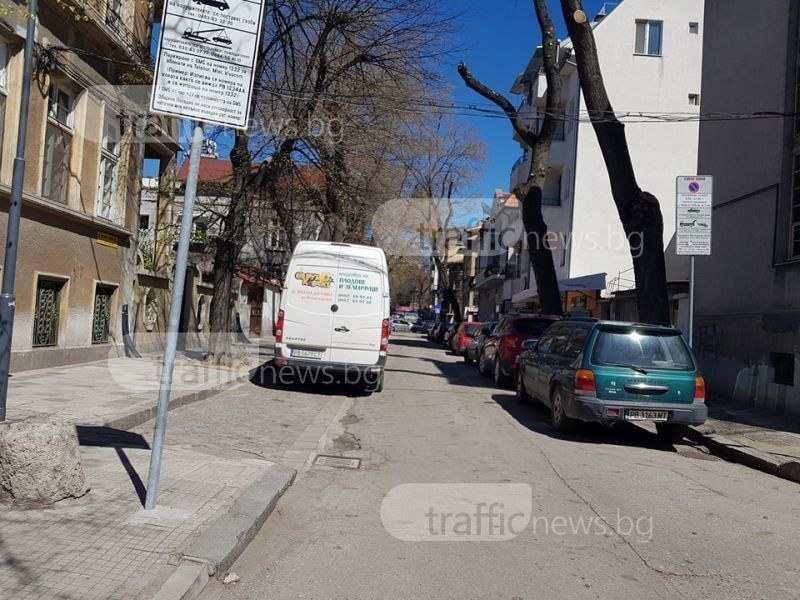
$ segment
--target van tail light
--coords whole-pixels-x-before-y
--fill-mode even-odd
[[[704,377],[697,376],[695,381],[694,400],[695,403],[705,403],[706,393]]]
[[[595,376],[591,370],[583,369],[576,370],[575,379],[575,392],[579,394],[588,394],[596,392]]]
[[[280,343],[282,342],[284,326],[285,317],[285,313],[283,310],[279,310],[275,334],[276,343]]]
[[[380,351],[388,351],[389,338],[390,334],[390,319],[384,319],[382,323],[382,327],[380,347]]]

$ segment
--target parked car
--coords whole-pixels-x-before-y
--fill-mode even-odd
[[[516,359],[523,350],[522,342],[538,339],[541,335],[559,317],[537,315],[519,314],[511,314],[501,318],[497,326],[487,340],[478,360],[479,371],[484,375],[493,374],[496,387],[504,387],[515,374],[516,366]]]
[[[465,349],[464,355],[464,359],[467,364],[472,364],[473,362],[477,362],[486,341],[492,332],[497,323],[496,321],[484,322],[479,329],[469,341]]]
[[[443,340],[446,328],[449,327],[449,323],[440,321],[435,323],[429,335],[428,334],[428,339],[436,343],[441,344]]]
[[[421,320],[412,324],[411,328],[411,332],[416,333],[427,333],[433,325],[433,321],[424,320],[426,321]]]
[[[525,343],[529,348],[519,356],[516,383],[518,400],[523,403],[534,398],[550,408],[553,428],[566,433],[579,421],[596,422],[609,426],[625,421],[654,421],[659,436],[668,441],[677,441],[682,438],[688,424],[701,424],[706,421],[705,384],[695,359],[679,330],[671,327],[630,323],[577,319],[562,321],[551,326],[536,343]]]
[[[358,371],[362,382],[370,386],[368,391],[381,392],[383,384],[391,323],[389,317],[389,283],[386,257],[380,248],[348,244],[311,241],[300,241],[290,259],[276,327],[275,362],[276,366],[326,370],[332,373],[352,374]],[[343,284],[359,287],[361,297],[357,302],[353,295],[341,291]]]
[[[458,355],[463,355],[468,343],[475,335],[483,324],[482,322],[462,322],[451,339],[451,347],[454,353]]]
[[[442,347],[446,349],[451,349],[451,340],[461,323],[455,323],[455,322],[447,325],[442,337]]]
[[[411,330],[411,323],[405,320],[401,319],[392,319],[392,331],[399,332],[407,332]]]

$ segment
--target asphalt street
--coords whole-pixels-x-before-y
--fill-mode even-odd
[[[236,584],[211,583],[202,599],[424,599],[431,598],[578,599],[679,598],[716,599],[797,598],[800,581],[800,486],[711,457],[694,447],[662,445],[653,433],[634,427],[611,430],[586,426],[574,436],[562,437],[551,430],[544,407],[517,405],[512,390],[497,390],[472,367],[412,333],[393,336],[385,392],[370,396],[342,395],[342,410],[319,443],[320,453],[362,459],[359,469],[312,465],[303,470],[251,545],[231,569],[241,578]],[[282,401],[309,404],[314,393],[286,390]],[[317,395],[320,405],[331,401],[330,393]],[[246,394],[275,393],[252,386]],[[524,516],[513,522],[520,506]]]

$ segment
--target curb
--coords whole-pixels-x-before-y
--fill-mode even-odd
[[[797,460],[779,456],[757,450],[715,433],[711,430],[707,432],[695,427],[690,426],[687,431],[686,436],[693,441],[701,443],[708,447],[711,453],[724,459],[770,474],[795,482],[800,484],[800,464]]]
[[[273,511],[278,501],[293,482],[298,471],[281,465],[272,465],[263,477],[249,486],[227,511],[196,539],[183,553],[177,568],[154,595],[152,600],[192,600],[200,594],[211,577],[227,572],[258,532]]]

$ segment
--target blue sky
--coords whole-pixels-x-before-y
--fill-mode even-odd
[[[443,0],[445,9],[459,15],[454,23],[458,32],[453,45],[461,49],[446,60],[442,66],[444,76],[452,87],[456,102],[485,105],[487,101],[465,87],[456,70],[459,60],[466,62],[473,74],[489,86],[507,94],[515,78],[524,68],[541,39],[531,0]],[[520,154],[519,146],[512,138],[511,127],[507,120],[477,116],[457,116],[457,120],[473,126],[487,148],[487,160],[484,170],[473,186],[473,193],[490,198],[496,188],[508,189],[511,167]],[[549,0],[550,11],[560,37],[566,37],[559,0]],[[604,2],[600,0],[584,0],[584,8],[592,18]],[[229,150],[223,139],[218,139],[220,156],[227,157]],[[187,143],[190,130],[185,127],[182,142]],[[515,104],[519,97],[511,97]]]

